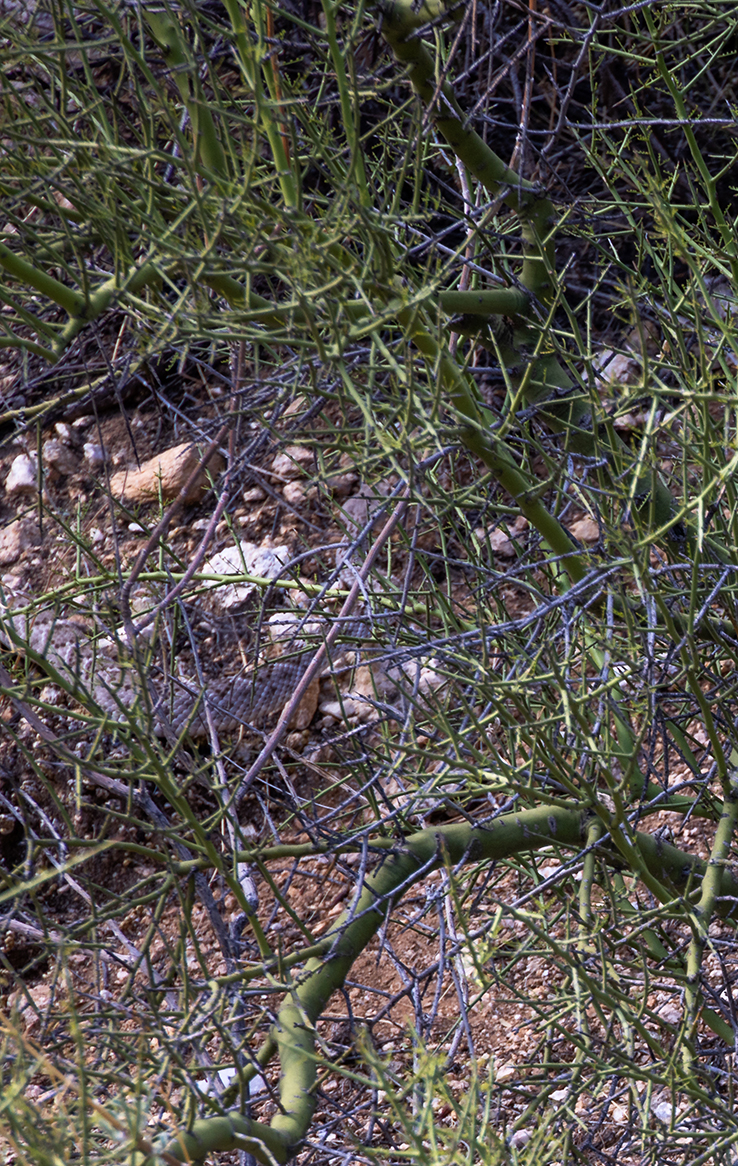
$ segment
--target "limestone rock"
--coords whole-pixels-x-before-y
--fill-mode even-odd
[[[176,498],[200,461],[201,455],[196,445],[185,443],[168,450],[146,461],[140,468],[127,469],[113,475],[110,484],[113,495],[122,501],[131,503],[157,500],[161,496],[166,501]],[[207,471],[203,468],[185,498],[188,503],[198,502],[209,487],[208,471],[214,478],[220,473],[224,464],[221,455],[214,451],[208,464]]]
[[[251,575],[263,578],[274,579],[283,573],[284,565],[290,561],[290,551],[286,545],[271,546],[259,545],[246,541],[241,541],[236,545],[229,547],[213,556],[203,564],[202,571],[204,575]],[[214,580],[203,583],[204,588],[216,588],[215,597],[218,608],[223,612],[233,611],[243,606],[260,587],[256,584],[245,582],[226,584]]]
[[[314,463],[314,455],[312,450],[303,446],[291,445],[275,456],[272,466],[272,472],[286,482],[293,481],[302,476]]]
[[[13,461],[5,483],[5,489],[8,496],[19,495],[25,493],[36,493],[38,489],[38,479],[36,461],[27,454],[23,453],[18,455]]]

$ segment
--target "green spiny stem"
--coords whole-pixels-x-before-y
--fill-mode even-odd
[[[702,179],[708,198],[709,205],[720,234],[725,252],[730,264],[733,280],[738,284],[738,258],[735,229],[734,225],[727,222],[717,194],[717,180],[711,175],[697,141],[691,121],[690,112],[687,108],[677,78],[667,65],[660,49],[660,38],[653,18],[646,5],[643,10],[645,21],[656,50],[655,61],[662,80],[666,86],[674,103],[676,116],[681,120],[684,134],[693,160]]]
[[[22,351],[26,350],[52,363],[56,360],[56,352],[26,338],[16,337],[12,333],[0,337],[0,349],[9,348]],[[9,412],[3,415],[3,419],[8,420],[11,415],[24,412],[24,410],[7,411]],[[48,402],[44,402],[40,410],[44,411],[48,409]],[[85,392],[89,391],[85,386]]]
[[[200,90],[196,64],[182,35],[180,24],[175,15],[168,10],[155,12],[147,5],[142,12],[154,38],[160,47],[190,118],[195,146],[195,166],[200,157],[207,170],[218,176],[227,177],[228,171],[226,156],[220,143],[214,120]]]
[[[420,26],[438,13],[426,5],[416,12],[403,0],[379,6],[382,14],[382,32],[398,59],[409,66],[409,77],[420,98],[431,111],[434,123],[460,160],[493,197],[501,197],[520,216],[525,255],[520,281],[523,287],[544,306],[551,307],[555,301],[553,224],[555,218],[553,204],[539,193],[534,186],[509,169],[468,124],[448,82],[438,83],[433,58],[417,34]],[[513,384],[520,387],[527,405],[536,405],[542,420],[556,432],[566,434],[568,449],[590,457],[607,448],[613,475],[618,477],[624,467],[633,465],[633,454],[618,435],[601,445],[588,400],[567,374],[553,353],[530,352],[530,345],[540,346],[542,331],[531,327],[521,308],[511,344],[500,346],[500,358]],[[639,469],[636,463],[632,492],[635,509],[646,514],[650,526],[663,532],[678,554],[690,549],[693,540],[689,539],[668,489],[650,468]]]
[[[265,95],[261,75],[266,74],[268,87],[270,83],[268,73],[268,56],[261,17],[261,6],[258,1],[253,5],[251,13],[258,42],[253,46],[244,18],[244,10],[238,0],[224,0],[233,31],[237,50],[237,56],[243,75],[253,92],[257,115],[264,128],[275,165],[284,203],[289,208],[298,209],[300,205],[300,189],[286,152],[280,128],[273,114],[272,104]]]
[[[539,485],[533,483],[523,474],[505,443],[482,429],[483,415],[476,394],[456,364],[424,327],[415,309],[406,308],[397,313],[398,320],[418,348],[433,364],[443,385],[449,392],[451,401],[461,418],[460,437],[467,449],[481,460],[493,473],[502,487],[515,499],[525,516],[544,538],[555,555],[560,557],[564,568],[572,582],[582,582],[589,572],[586,560],[561,524],[550,514],[538,497]]]
[[[493,861],[552,845],[576,849],[589,834],[591,815],[585,810],[542,807],[507,815],[475,827],[465,823],[426,829],[380,856],[378,866],[367,879],[356,904],[338,919],[323,939],[330,945],[326,954],[308,962],[301,977],[290,987],[273,1032],[280,1058],[280,1110],[267,1129],[237,1114],[197,1121],[191,1131],[169,1141],[165,1152],[183,1161],[214,1149],[235,1148],[243,1136],[254,1140],[249,1147],[261,1163],[285,1162],[294,1154],[307,1133],[315,1109],[318,1059],[315,1048],[315,1025],[333,992],[342,986],[355,959],[363,951],[400,895],[441,865]],[[738,877],[719,863],[711,873],[709,864],[649,835],[634,833],[633,840],[653,881],[675,887],[674,894],[666,890],[667,902],[684,890],[693,890],[709,871],[715,880],[710,891],[717,914],[727,918],[738,916]],[[623,868],[623,857],[604,845],[599,851],[603,859],[618,868]]]
[[[86,300],[84,296],[75,291],[17,255],[4,244],[0,242],[0,265],[20,282],[33,288],[64,309],[72,316],[80,315],[86,309]]]
[[[725,799],[723,811],[717,827],[709,860],[703,873],[700,897],[691,914],[691,920],[693,933],[687,960],[687,980],[685,990],[685,1001],[688,1025],[688,1040],[685,1046],[685,1070],[691,1076],[694,1071],[694,1060],[692,1052],[699,1022],[701,994],[699,981],[703,955],[709,940],[709,929],[722,887],[722,880],[738,816],[738,775],[733,771]]]
[[[522,286],[544,304],[552,298],[555,290],[552,281],[554,258],[552,228],[556,218],[553,205],[536,187],[509,168],[468,124],[448,82],[437,83],[434,61],[416,31],[431,14],[428,9],[417,11],[403,0],[397,2],[378,5],[382,18],[381,31],[399,61],[409,66],[410,80],[421,99],[430,110],[434,124],[467,169],[493,197],[501,197],[520,217],[524,248],[524,259],[521,276]]]
[[[340,5],[332,0],[322,0],[322,9],[325,21],[326,33],[338,89],[344,128],[351,152],[351,157],[348,178],[357,184],[361,206],[371,206],[371,196],[364,164],[364,159],[354,112],[354,104],[351,99],[346,68],[346,54],[339,45],[336,26],[336,14]]]

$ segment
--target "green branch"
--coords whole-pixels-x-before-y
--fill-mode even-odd
[[[592,819],[589,811],[542,806],[473,826],[463,823],[430,828],[408,837],[403,845],[381,854],[376,869],[366,880],[357,902],[338,919],[321,941],[329,949],[323,956],[310,960],[285,997],[272,1033],[280,1058],[280,1109],[267,1128],[237,1113],[201,1120],[169,1142],[164,1152],[181,1161],[202,1158],[207,1152],[247,1147],[266,1166],[287,1161],[296,1152],[308,1131],[316,1105],[318,1056],[316,1052],[315,1025],[333,993],[342,987],[354,962],[374,936],[389,911],[405,892],[441,865],[495,861],[554,845],[577,850],[588,836]],[[716,914],[728,919],[738,917],[738,877],[723,865],[713,866],[654,837],[633,832],[634,843],[653,886],[662,886],[662,902],[678,899],[683,891],[696,891],[709,870]],[[610,847],[602,846],[600,855],[618,870],[624,858]]]
[[[80,315],[86,309],[86,301],[85,297],[19,256],[4,244],[0,242],[0,265],[20,282],[39,292],[53,302],[63,308],[72,316]]]

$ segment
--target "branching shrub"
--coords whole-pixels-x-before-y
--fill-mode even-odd
[[[477,7],[198,4],[58,4],[3,9],[0,340],[13,388],[2,417],[14,432],[47,426],[74,401],[96,410],[101,392],[136,378],[180,417],[166,382],[197,369],[221,384],[198,436],[229,449],[215,520],[234,521],[235,494],[267,450],[312,448],[311,491],[326,539],[297,535],[277,580],[242,573],[259,596],[249,627],[296,619],[303,665],[335,676],[338,730],[311,752],[297,749],[287,715],[225,754],[211,725],[209,750],[160,728],[147,683],[202,648],[196,624],[210,576],[171,531],[177,506],[152,522],[143,554],[100,556],[81,516],[60,515],[40,488],[37,511],[75,547],[66,579],[3,605],[7,788],[1,793],[9,838],[1,895],[6,915],[3,1135],[17,1161],[197,1161],[215,1151],[264,1161],[561,1162],[730,1162],[738,1134],[733,1113],[736,764],[735,455],[735,84],[727,62],[737,31],[732,5]],[[84,615],[118,647],[139,701],[108,708],[79,661],[86,647],[58,663],[58,628]],[[479,1052],[490,1002],[517,1041],[509,1062]],[[381,1048],[392,1007],[407,1026],[399,1048]],[[396,990],[376,985],[368,953],[393,965]],[[139,521],[109,496],[113,525]],[[358,665],[370,686],[341,682]],[[208,696],[206,651],[197,678]]]

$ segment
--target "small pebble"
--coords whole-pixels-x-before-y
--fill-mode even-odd
[[[530,1130],[522,1129],[513,1133],[509,1140],[511,1149],[521,1149],[529,1142],[532,1136],[532,1132]]]
[[[85,460],[92,469],[97,469],[103,466],[106,459],[104,450],[99,444],[92,442],[85,442],[83,448],[83,452]]]
[[[289,505],[297,507],[305,501],[305,491],[303,486],[298,481],[292,481],[285,484],[282,492],[285,499]]]
[[[265,499],[266,495],[263,489],[258,486],[257,486],[245,491],[242,496],[243,502],[246,503],[263,501]]]

